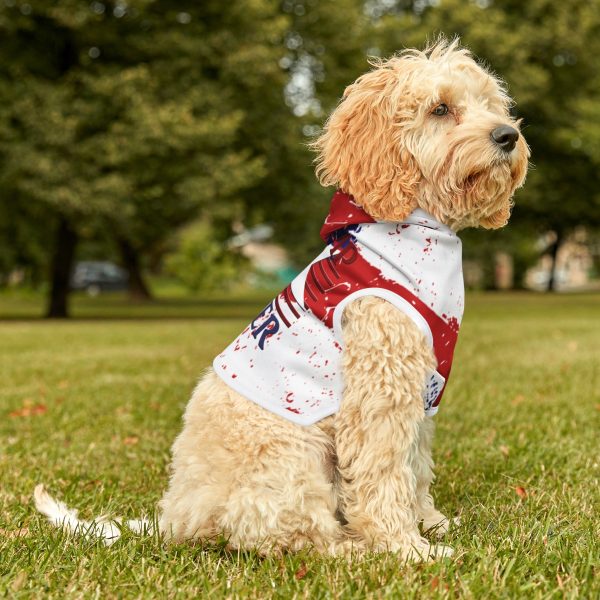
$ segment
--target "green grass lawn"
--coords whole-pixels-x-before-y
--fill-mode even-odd
[[[119,298],[77,301],[73,314],[87,318],[58,323],[27,319],[39,311],[38,299],[0,298],[0,313],[12,317],[0,324],[0,595],[18,597],[311,598],[444,598],[600,598],[600,479],[600,295],[469,295],[452,378],[440,412],[434,453],[439,477],[433,491],[441,511],[461,515],[462,525],[447,536],[456,553],[452,560],[424,565],[401,565],[393,555],[374,555],[353,563],[306,554],[263,560],[252,554],[231,554],[225,547],[165,546],[157,538],[128,535],[108,549],[98,542],[66,538],[35,513],[30,497],[35,483],[44,482],[57,497],[80,509],[84,518],[107,512],[131,518],[152,510],[165,487],[170,445],[180,427],[181,415],[195,381],[213,358],[269,299],[257,294],[240,299],[214,298],[206,302],[177,300],[134,308]]]

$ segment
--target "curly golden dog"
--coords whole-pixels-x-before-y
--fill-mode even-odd
[[[260,377],[252,379],[248,358],[237,373],[225,374],[229,353],[200,379],[185,413],[184,427],[174,443],[171,479],[160,505],[159,529],[169,540],[206,540],[223,534],[234,548],[272,552],[295,551],[305,547],[332,554],[368,551],[393,551],[405,560],[451,555],[451,549],[424,538],[418,525],[444,534],[450,521],[436,509],[429,489],[434,477],[431,447],[434,426],[432,416],[449,371],[432,381],[432,373],[443,374],[444,336],[457,334],[446,315],[435,312],[454,295],[458,307],[462,291],[451,281],[437,293],[420,289],[420,263],[425,274],[427,256],[438,256],[439,278],[456,267],[456,257],[446,264],[445,247],[459,248],[456,232],[466,227],[500,228],[510,219],[513,192],[523,184],[528,164],[529,149],[509,111],[511,103],[503,84],[455,42],[438,41],[424,51],[408,50],[375,65],[348,87],[313,146],[318,153],[317,172],[323,186],[335,186],[347,212],[336,231],[334,204],[329,216],[328,248],[312,270],[305,271],[302,298],[293,282],[238,339],[256,340],[256,357],[271,345],[271,370],[263,365]],[[311,335],[336,345],[326,350],[340,369],[325,380],[329,359],[316,364],[313,352],[300,364],[290,358],[287,370],[277,362],[285,353],[302,355]],[[329,312],[317,315],[318,296],[331,303],[336,276],[346,286],[363,290],[344,303],[337,325],[328,323]],[[36,504],[52,521],[73,530],[85,524],[38,486]],[[405,248],[410,231],[424,239],[423,258],[414,261],[408,278],[404,265],[387,256],[388,248]],[[310,316],[323,330],[301,336],[295,353],[275,345],[293,334],[293,312],[304,325]],[[403,274],[399,283],[381,275],[386,269]],[[119,531],[104,523],[104,538],[117,537]],[[329,390],[322,400],[312,396],[314,386]],[[359,277],[372,272],[380,273],[365,283]],[[277,383],[280,370],[291,390]]]

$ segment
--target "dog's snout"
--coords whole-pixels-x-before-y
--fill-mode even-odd
[[[503,151],[508,152],[513,150],[519,137],[519,132],[514,128],[508,125],[502,125],[493,130],[490,135],[495,144],[497,144]]]

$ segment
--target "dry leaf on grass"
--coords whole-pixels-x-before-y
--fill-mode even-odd
[[[23,526],[23,528],[12,530],[0,528],[0,538],[7,539],[13,539],[18,538],[25,537],[29,535],[29,528]]]
[[[487,442],[485,443],[491,444],[494,440],[495,439],[497,434],[496,430],[492,429],[488,434],[485,441]]]
[[[27,571],[21,571],[15,578],[12,582],[11,587],[14,592],[21,590],[26,583],[28,578]]]
[[[35,405],[26,405],[21,408],[16,410],[9,413],[9,417],[13,418],[20,417],[28,417],[43,414],[47,412],[47,406],[44,404],[37,404]]]
[[[518,487],[515,487],[515,492],[522,500],[526,499],[528,494],[527,493],[526,489],[520,486],[516,486]]]
[[[504,445],[501,445],[499,448],[500,452],[506,457],[510,456],[509,455],[510,450],[509,450],[508,446]]]
[[[295,574],[295,578],[296,580],[300,580],[304,578],[307,574],[308,573],[308,569],[305,563],[302,563],[301,567],[297,570]]]
[[[435,576],[431,579],[430,583],[430,587],[432,591],[435,591],[439,589],[446,590],[446,592],[449,588],[449,585],[446,583],[439,580],[441,579],[437,576]]]
[[[139,438],[136,436],[128,436],[123,439],[123,444],[131,446],[131,445],[135,445],[139,442]]]
[[[91,489],[97,487],[101,485],[101,480],[95,479],[94,480],[90,480],[84,483],[83,486],[86,489]]]
[[[514,406],[516,406],[520,404],[525,401],[525,396],[521,394],[518,394],[518,395],[514,397],[511,403]]]

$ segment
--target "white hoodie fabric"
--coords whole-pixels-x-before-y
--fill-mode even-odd
[[[436,413],[450,372],[454,348],[463,312],[464,300],[461,241],[452,230],[422,210],[416,210],[402,223],[376,222],[348,195],[338,190],[333,198],[330,212],[320,233],[328,245],[256,318],[213,362],[214,371],[234,390],[268,410],[300,425],[310,425],[338,411],[343,397],[344,385],[341,361],[343,347],[341,323],[344,306],[360,296],[378,296],[388,301],[411,318],[423,333],[436,355],[438,366],[424,384],[424,412],[430,416]]]

